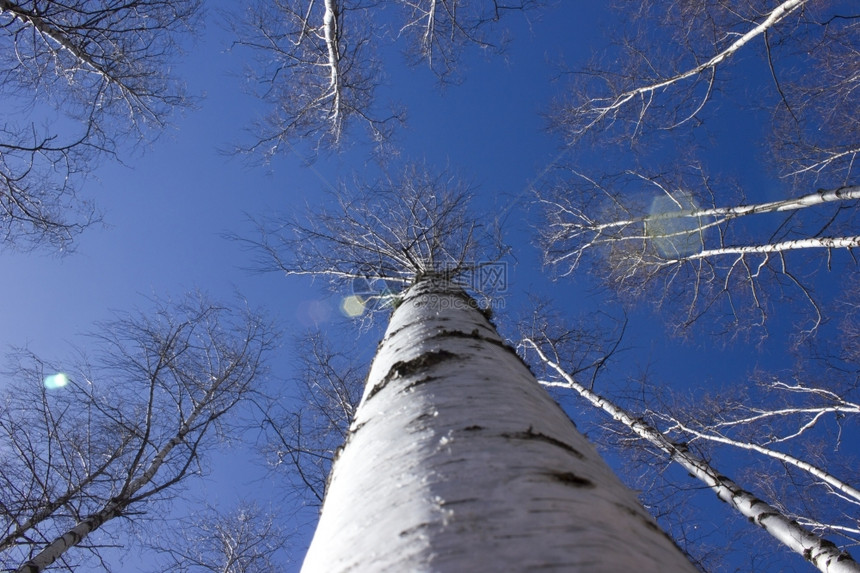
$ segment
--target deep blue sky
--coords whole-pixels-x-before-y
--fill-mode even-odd
[[[113,308],[124,308],[140,297],[199,288],[218,296],[237,288],[251,300],[282,309],[295,317],[302,301],[320,298],[316,289],[307,290],[297,281],[279,281],[250,275],[237,267],[247,264],[247,255],[218,235],[246,230],[245,215],[299,209],[326,187],[355,172],[372,171],[366,147],[348,144],[344,153],[324,156],[307,169],[301,156],[279,157],[263,168],[219,152],[244,138],[244,128],[265,109],[242,91],[242,52],[228,52],[230,35],[219,26],[216,3],[208,3],[206,29],[177,67],[177,75],[185,79],[192,94],[204,96],[198,109],[185,112],[143,155],[125,155],[127,167],[109,163],[100,168],[84,188],[85,196],[95,199],[105,215],[106,228],[92,228],[81,237],[75,253],[62,259],[43,254],[3,253],[4,285],[2,340],[32,341],[45,349],[64,341]],[[424,69],[411,70],[401,65],[388,66],[389,85],[380,90],[408,106],[408,127],[397,135],[403,157],[438,164],[449,163],[480,184],[481,203],[502,212],[530,194],[528,186],[554,157],[556,143],[542,134],[543,121],[537,114],[548,100],[549,59],[556,57],[563,43],[542,41],[542,36],[560,39],[597,28],[577,9],[583,30],[574,29],[560,18],[542,17],[530,34],[520,18],[514,18],[516,44],[505,59],[470,55],[464,84],[439,93],[434,77]],[[522,249],[517,258],[533,259],[532,249]],[[521,216],[513,219],[518,233],[524,230]]]
[[[43,254],[1,253],[0,344],[28,347],[46,357],[63,356],[96,321],[109,318],[111,311],[147,306],[147,297],[181,296],[183,292],[197,288],[217,299],[229,299],[239,292],[253,307],[264,307],[285,333],[285,343],[271,362],[273,379],[288,384],[292,369],[290,338],[315,324],[331,328],[332,336],[353,344],[354,332],[343,327],[337,306],[340,299],[308,281],[246,272],[249,255],[221,234],[250,232],[245,216],[300,210],[339,178],[373,170],[366,147],[349,143],[341,154],[323,155],[309,167],[299,155],[280,157],[263,167],[220,152],[244,137],[244,127],[265,108],[242,91],[243,53],[226,51],[231,37],[218,23],[218,7],[232,8],[235,2],[207,2],[207,26],[175,69],[193,94],[203,96],[198,109],[187,111],[143,154],[127,154],[127,166],[106,163],[93,176],[83,191],[103,209],[107,226],[86,231],[73,254],[60,258]],[[552,284],[542,272],[531,226],[537,223],[536,211],[525,212],[532,191],[546,168],[577,153],[591,162],[586,150],[566,150],[544,131],[546,120],[540,115],[559,86],[551,82],[561,58],[571,67],[584,62],[593,50],[605,45],[612,16],[597,2],[563,2],[528,22],[515,14],[510,20],[513,42],[504,58],[468,52],[463,84],[438,91],[434,77],[425,68],[409,69],[396,56],[387,63],[388,84],[381,91],[408,106],[408,124],[396,137],[404,158],[457,168],[479,185],[478,211],[508,214],[508,240],[515,246],[507,308],[498,319],[503,327],[510,326],[524,307],[527,291],[552,296],[564,309],[573,313],[601,309],[620,317],[620,307],[608,304],[587,278]],[[780,364],[786,337],[777,330],[761,348],[738,345],[726,348],[702,339],[685,341],[669,338],[659,317],[648,308],[632,312],[620,379],[646,368],[670,385],[687,390],[741,382],[754,366]],[[731,128],[744,125],[747,118],[730,115],[722,126],[735,143],[715,146],[714,159],[760,183],[766,179],[759,170],[755,129],[740,129],[749,136],[739,139]],[[261,489],[250,474],[236,473],[235,464],[217,463],[203,487],[215,497]],[[729,510],[708,508],[697,516],[719,528]],[[377,341],[370,332],[363,343],[371,351]],[[303,549],[299,543],[294,556],[300,561]]]

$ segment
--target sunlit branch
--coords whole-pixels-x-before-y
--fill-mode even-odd
[[[839,525],[823,523],[818,521],[808,519],[801,516],[796,518],[799,523],[803,526],[813,530],[826,531],[830,531],[837,534],[856,535],[854,536],[860,535],[860,528],[841,526]]]
[[[565,230],[570,229],[570,233],[583,232],[601,233],[607,230],[638,224],[676,219],[696,219],[697,228],[707,228],[723,224],[729,220],[748,215],[792,211],[838,201],[851,201],[860,199],[860,185],[828,190],[822,190],[799,197],[763,203],[737,206],[694,209],[686,209],[680,208],[676,211],[668,211],[650,214],[632,218],[609,221],[602,223],[591,220],[585,214],[551,200],[541,200],[551,208],[562,208],[564,213],[573,215],[581,221],[555,222],[554,226]],[[712,219],[706,222],[698,221],[700,219]]]
[[[735,440],[713,432],[697,430],[683,423],[676,418],[659,412],[652,412],[655,416],[671,424],[667,432],[679,431],[692,436],[691,440],[700,439],[731,446],[737,448],[752,451],[780,461],[793,466],[823,481],[837,490],[853,498],[854,503],[860,503],[860,491],[829,473],[809,463],[788,454],[764,447],[754,443]],[[813,422],[828,412],[820,411],[813,418]],[[853,413],[858,413],[856,406]],[[803,412],[793,412],[799,414]]]
[[[667,259],[666,264],[686,260],[705,259],[720,256],[739,254],[740,255],[776,253],[800,249],[821,248],[843,248],[850,249],[860,247],[860,236],[852,236],[850,237],[816,237],[786,241],[770,244],[759,245],[729,246],[704,250],[700,252],[673,259]]]
[[[637,98],[641,101],[641,109],[639,114],[640,122],[656,94],[675,84],[708,71],[712,71],[752,40],[774,26],[793,12],[805,4],[808,0],[787,0],[772,10],[765,19],[742,35],[726,48],[703,63],[665,79],[626,91],[612,98],[592,99],[582,107],[592,118],[572,132],[578,135],[587,132],[604,119],[616,113],[627,104]],[[683,124],[695,115],[695,111],[687,119],[680,121],[677,125]],[[712,78],[709,83],[707,99],[711,91]],[[699,110],[704,105],[704,101],[699,104]]]
[[[759,499],[714,469],[708,462],[689,451],[686,446],[673,442],[656,428],[580,384],[555,360],[550,359],[537,342],[527,337],[523,343],[538,355],[539,359],[563,380],[559,382],[541,380],[541,385],[572,389],[594,406],[599,408],[624,425],[635,434],[655,446],[688,471],[691,475],[707,484],[720,498],[792,550],[809,560],[821,571],[860,571],[860,566],[845,552],[839,551],[835,546],[786,516],[776,508]]]
[[[589,263],[619,292],[639,297],[648,289],[661,289],[657,300],[688,301],[684,326],[693,323],[721,299],[736,322],[752,315],[744,312],[735,299],[740,293],[761,318],[758,324],[764,326],[769,288],[795,287],[809,306],[811,322],[806,331],[814,331],[823,319],[822,310],[805,279],[789,269],[785,256],[793,252],[837,251],[852,251],[860,245],[860,241],[847,214],[860,199],[860,186],[848,186],[822,190],[796,197],[760,203],[721,207],[698,207],[695,194],[671,189],[693,187],[683,181],[674,183],[628,171],[610,187],[575,172],[577,180],[560,185],[554,196],[540,197],[548,221],[540,231],[545,263],[555,268],[560,276],[570,276],[584,263]],[[639,178],[659,189],[649,205],[640,198],[627,198],[623,193],[623,186],[631,181],[636,185]],[[714,199],[716,194],[707,177],[698,169],[695,175],[701,182],[696,194]],[[813,233],[803,226],[798,214],[827,218]],[[792,232],[792,224],[802,238],[775,240]],[[575,186],[580,179],[586,182],[582,187]],[[757,216],[764,225],[755,226]]]
[[[828,167],[833,163],[844,158],[851,157],[852,161],[860,152],[860,147],[856,147],[845,151],[828,153],[825,158],[814,162],[806,166],[792,171],[784,175],[786,177],[791,177],[803,174],[809,172],[815,172],[819,173]]]

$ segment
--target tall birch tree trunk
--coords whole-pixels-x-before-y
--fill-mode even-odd
[[[320,521],[303,566],[305,572],[372,571],[521,571],[537,569],[576,571],[695,571],[692,565],[603,461],[465,293],[448,282],[433,278],[421,280],[405,292],[376,356],[350,433],[332,468]]]

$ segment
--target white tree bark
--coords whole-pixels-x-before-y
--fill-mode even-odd
[[[522,571],[538,569],[574,571],[695,571],[691,564],[599,456],[465,294],[444,281],[425,279],[408,290],[393,316],[373,364],[348,440],[334,463],[319,523],[302,571],[332,573],[340,571]]]
[[[329,120],[332,125],[332,134],[336,145],[340,140],[343,122],[341,112],[342,98],[340,76],[340,56],[338,27],[338,6],[335,0],[325,0],[325,10],[323,18],[323,31],[325,42],[328,52],[328,65],[330,72],[330,80],[328,96],[333,99]]]

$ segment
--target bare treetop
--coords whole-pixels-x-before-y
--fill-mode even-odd
[[[462,49],[470,45],[488,50],[499,51],[504,48],[505,40],[496,29],[502,17],[510,11],[522,11],[537,7],[537,0],[515,0],[504,2],[493,0],[398,0],[404,14],[403,23],[398,33],[408,38],[407,54],[414,65],[426,63],[442,82],[450,81],[456,74]]]
[[[276,217],[259,221],[260,239],[246,242],[261,253],[260,267],[265,270],[279,270],[288,275],[326,276],[336,286],[358,279],[381,279],[405,286],[427,276],[440,275],[453,279],[500,259],[506,251],[495,228],[495,221],[480,222],[469,212],[470,186],[449,172],[432,173],[425,166],[408,166],[397,178],[384,178],[370,184],[358,183],[351,189],[343,188],[330,206],[317,210],[302,219]]]
[[[271,111],[255,128],[257,140],[248,151],[261,151],[266,156],[274,154],[295,139],[309,138],[319,148],[336,148],[341,145],[344,133],[354,122],[368,129],[371,140],[380,143],[386,140],[399,117],[397,113],[377,115],[374,99],[375,89],[381,81],[370,18],[371,10],[378,9],[375,2],[332,0],[286,0],[278,3],[259,1],[249,6],[242,21],[236,23],[237,45],[252,49],[256,56],[256,65],[249,73],[251,80],[257,84],[257,95],[271,106]]]

